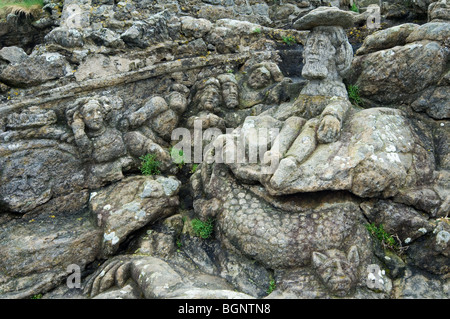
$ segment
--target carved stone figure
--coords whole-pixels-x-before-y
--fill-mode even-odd
[[[239,103],[239,88],[237,80],[233,74],[222,74],[218,76],[219,83],[220,81],[222,92],[222,96],[224,103],[227,108],[232,109],[238,107]]]
[[[285,85],[292,81],[289,79],[284,77],[279,68],[274,62],[262,62],[253,65],[248,69],[246,77],[245,75],[240,82],[242,91],[240,98],[240,103],[243,108],[249,108],[258,104],[279,104],[282,99],[282,95]]]
[[[312,257],[312,264],[315,271],[321,280],[327,287],[331,291],[337,295],[342,296],[348,294],[356,284],[358,276],[357,272],[360,261],[357,246],[352,246],[349,250],[347,256],[344,252],[335,249],[329,250],[324,253],[317,252],[313,252]]]
[[[126,148],[120,131],[114,127],[111,127],[106,120],[106,118],[111,110],[106,99],[85,99],[77,100],[74,105],[66,110],[66,115],[69,125],[73,131],[75,142],[86,159],[91,159],[96,163],[103,163],[112,161],[126,155]]]
[[[199,109],[202,110],[212,112],[217,112],[221,110],[219,108],[222,102],[222,98],[220,90],[220,82],[215,78],[209,78],[208,80],[199,83],[197,93],[194,98],[194,104],[197,104]]]
[[[330,9],[337,16],[333,21],[334,25],[321,26],[321,17],[327,15],[328,9],[312,10],[313,20],[308,15],[303,18],[307,23],[307,27],[312,30],[308,36],[304,53],[304,67],[301,74],[309,81],[293,103],[284,103],[262,113],[259,117],[271,117],[279,121],[284,121],[279,135],[274,139],[263,139],[256,143],[265,144],[260,146],[271,150],[260,160],[266,164],[274,163],[272,170],[273,175],[261,173],[261,168],[251,164],[230,164],[231,168],[238,177],[259,181],[269,189],[275,190],[284,187],[280,185],[311,155],[319,143],[330,143],[336,141],[339,137],[343,121],[350,106],[345,86],[341,79],[349,69],[352,59],[353,52],[343,27],[348,26],[348,20],[338,18],[342,16],[347,18],[349,13],[334,8]],[[269,74],[278,74],[276,65],[269,63],[262,63],[253,67],[248,78],[248,87],[254,89],[260,88],[269,82]],[[235,135],[247,135],[247,129],[273,128],[273,121],[254,121],[248,118],[242,127],[237,130]],[[279,81],[282,75],[274,78]],[[302,27],[301,22],[295,25]]]
[[[67,121],[73,132],[75,144],[78,146],[81,156],[87,163],[89,172],[88,183],[89,187],[96,187],[107,182],[120,180],[123,176],[122,169],[129,167],[133,159],[128,156],[122,133],[116,128],[116,124],[118,117],[117,110],[122,107],[120,103],[113,108],[113,101],[105,97],[99,97],[97,98],[82,98],[77,100],[70,106],[66,110],[66,115]]]

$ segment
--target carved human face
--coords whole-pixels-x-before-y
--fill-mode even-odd
[[[302,71],[303,76],[308,79],[324,79],[330,76],[330,72],[333,72],[330,67],[333,62],[334,64],[334,54],[337,52],[326,35],[322,33],[312,31],[307,40],[304,52],[304,58],[305,64]]]
[[[238,97],[239,93],[238,92],[238,87],[235,83],[231,82],[224,82],[222,86],[222,92],[224,100],[226,107],[230,108],[234,108],[238,106],[239,102]]]
[[[91,100],[86,104],[84,105],[81,111],[81,115],[83,116],[84,120],[85,123],[88,128],[93,131],[97,131],[103,128],[104,127],[103,116],[103,109],[99,102],[95,100]]]
[[[268,70],[264,67],[259,67],[253,71],[249,77],[248,81],[248,85],[252,88],[254,89],[258,89],[263,88],[269,85],[271,81],[271,75],[269,70]]]
[[[215,108],[219,106],[220,102],[220,94],[216,86],[212,85],[207,85],[204,89],[201,94],[200,101],[200,106],[205,110],[213,111],[214,109]]]

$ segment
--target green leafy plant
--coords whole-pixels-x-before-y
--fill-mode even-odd
[[[361,98],[360,99],[359,87],[355,85],[349,85],[347,88],[349,99],[351,103],[357,106],[361,106],[363,104]]]
[[[42,294],[36,294],[31,297],[29,298],[34,299],[41,299],[42,298]]]
[[[358,6],[354,3],[353,3],[350,8],[351,11],[359,13],[359,9]]]
[[[191,221],[191,224],[195,235],[203,239],[209,239],[212,234],[214,227],[214,223],[212,219],[209,219],[204,222],[199,219],[196,218]]]
[[[43,0],[0,0],[0,15],[6,15],[12,13],[16,15],[23,15],[27,18],[31,16],[36,17],[40,14],[44,5]]]
[[[253,34],[254,33],[260,34],[261,32],[261,28],[256,28],[253,30]]]
[[[183,150],[180,150],[176,148],[171,148],[170,150],[170,154],[173,162],[181,169],[185,163],[184,153]]]
[[[283,42],[287,44],[288,45],[292,45],[296,43],[296,39],[292,36],[288,35],[290,36],[282,36],[282,38]]]
[[[364,225],[371,234],[373,236],[386,248],[396,251],[400,248],[398,243],[394,237],[385,231],[383,225],[381,224],[377,227],[374,223]]]
[[[161,162],[157,160],[156,159],[156,155],[154,154],[149,154],[140,157],[138,158],[142,161],[141,164],[140,170],[143,175],[157,175],[161,173],[160,168]]]
[[[275,289],[276,288],[276,284],[274,279],[271,279],[269,283],[269,287],[267,291],[267,295],[268,294],[272,293]]]
[[[193,164],[191,169],[190,172],[191,174],[192,172],[192,174],[196,172],[199,164]]]

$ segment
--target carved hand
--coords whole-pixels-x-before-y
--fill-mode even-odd
[[[338,138],[340,134],[341,124],[339,120],[335,117],[331,115],[326,115],[322,120],[317,131],[317,135],[319,143],[328,143],[335,142]]]

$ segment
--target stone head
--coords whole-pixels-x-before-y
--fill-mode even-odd
[[[101,130],[104,126],[104,109],[100,102],[94,99],[90,100],[80,108],[80,114],[83,119],[85,124],[90,130],[95,131]]]
[[[248,85],[253,89],[258,89],[263,88],[267,86],[271,83],[272,77],[270,71],[264,66],[260,66],[252,71],[248,79]]]
[[[351,46],[348,41],[346,34],[343,28],[338,26],[320,26],[313,29],[308,36],[304,51],[304,66],[301,74],[307,79],[312,80],[335,79],[342,78],[349,69],[353,55],[353,51]]]
[[[238,84],[233,74],[223,74],[218,77],[218,78],[221,84],[222,92],[222,96],[226,107],[229,108],[234,108],[238,106],[239,104],[239,89]]]
[[[204,110],[212,111],[216,108],[220,106],[221,100],[220,88],[220,84],[218,80],[214,78],[211,78],[202,85],[201,86],[199,92],[197,93],[198,97],[197,98],[199,107]]]

